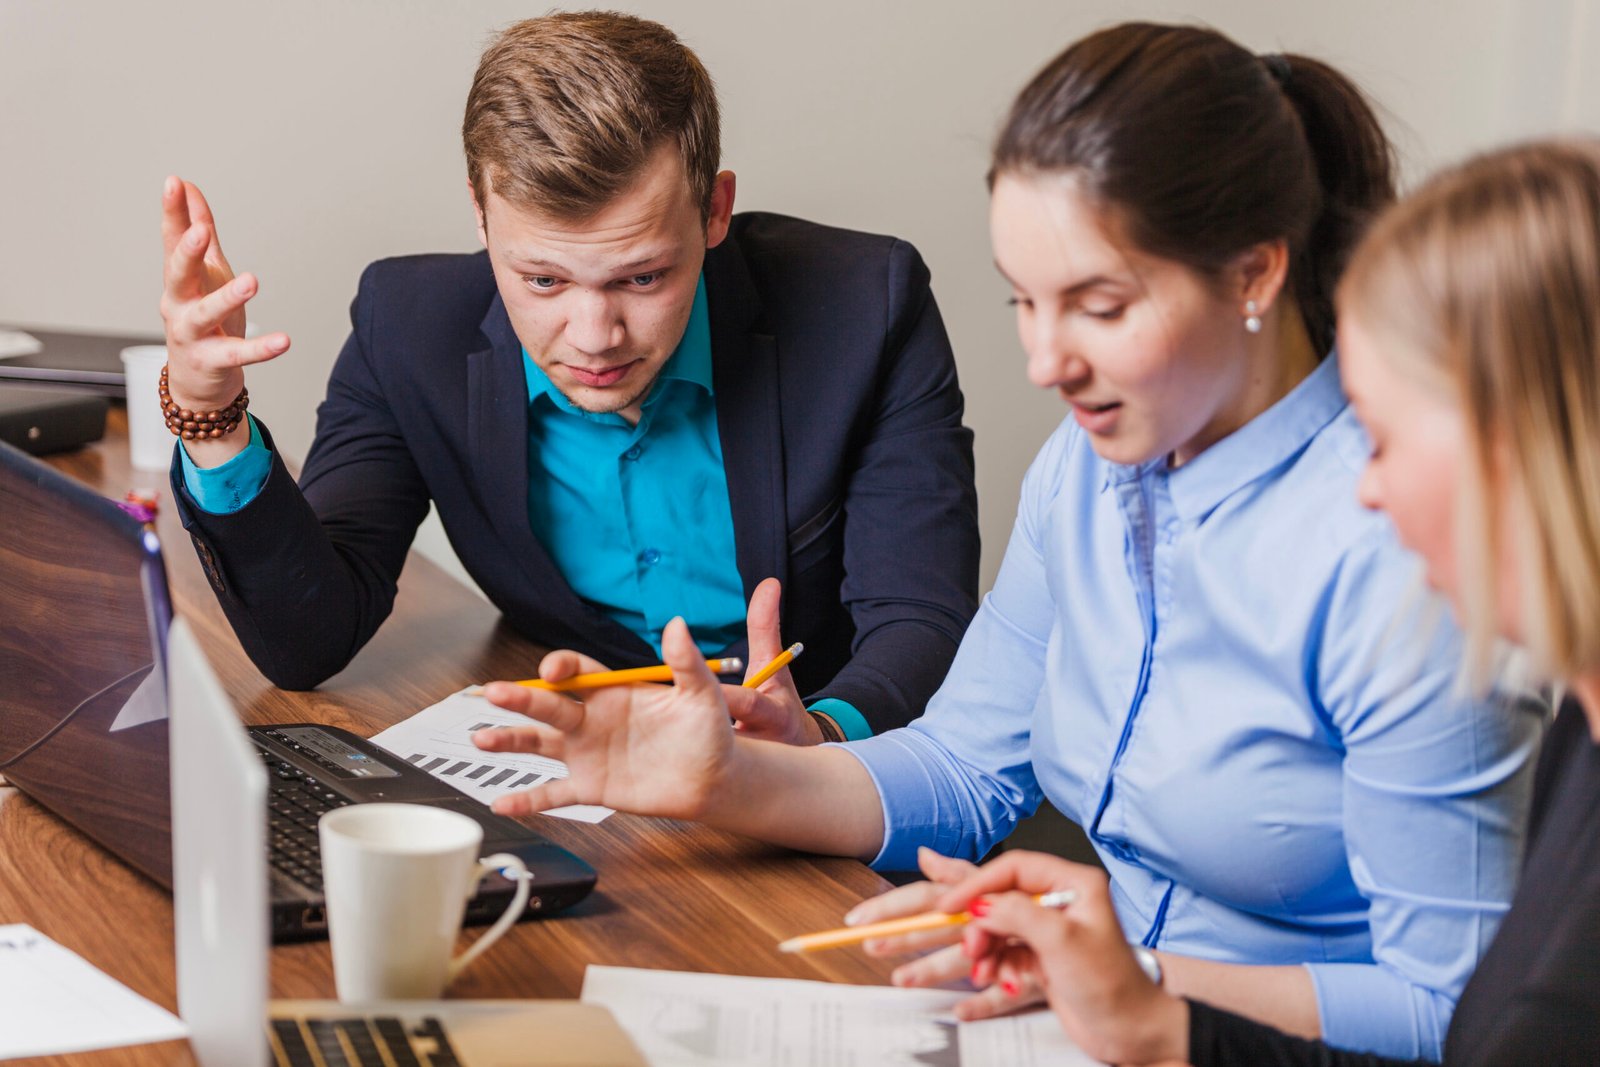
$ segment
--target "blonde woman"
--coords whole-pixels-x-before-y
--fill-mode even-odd
[[[1497,639],[1520,646],[1567,693],[1540,756],[1522,879],[1512,908],[1458,1004],[1444,1049],[1446,1065],[1600,1064],[1600,141],[1534,144],[1486,155],[1438,177],[1382,219],[1359,250],[1340,289],[1341,359],[1346,387],[1374,445],[1359,492],[1365,505],[1387,512],[1404,543],[1425,560],[1430,583],[1447,597],[1472,638],[1481,677]],[[1141,972],[1123,939],[1102,875],[1051,857],[1017,852],[983,868],[940,902],[950,912],[987,898],[966,946],[980,973],[1014,987],[1041,982],[1064,1026],[1092,1055],[1120,1063],[1375,1065],[1396,1062],[1332,1049],[1163,992]],[[1065,914],[1040,910],[1023,894],[1071,887],[1081,898]]]

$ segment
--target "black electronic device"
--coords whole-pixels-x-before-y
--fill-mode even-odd
[[[104,434],[109,401],[105,396],[76,390],[46,387],[28,384],[0,383],[0,440],[35,455],[70,450],[101,439]]]
[[[156,533],[117,505],[17,449],[0,445],[0,775],[165,888],[172,885],[171,818],[166,672],[167,631],[173,619],[163,558]],[[253,728],[248,731],[272,774],[268,821],[273,940],[311,940],[327,935],[318,864],[315,860],[315,817],[331,806],[376,801],[403,801],[451,808],[484,826],[484,855],[508,851],[522,858],[535,879],[525,918],[548,914],[580,901],[596,884],[590,866],[526,826],[498,815],[406,761],[347,731],[310,722]],[[490,923],[502,913],[515,886],[497,874],[485,878],[467,907],[467,922]]]
[[[166,340],[161,335],[132,335],[106,334],[20,326],[7,326],[27,334],[39,342],[40,350],[31,354],[0,357],[0,381],[19,381],[70,386],[81,391],[95,393],[117,399],[125,398],[125,379],[120,354],[123,349],[138,345],[164,345]]]

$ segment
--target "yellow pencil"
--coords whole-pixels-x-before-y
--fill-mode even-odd
[[[776,656],[765,666],[749,678],[744,681],[743,686],[750,688],[758,687],[788,665],[804,651],[803,644],[797,642]]]
[[[537,678],[517,680],[513,684],[525,687],[560,692],[642,683],[671,682],[674,674],[669,666],[662,664],[644,667],[579,674],[554,682]],[[736,656],[706,660],[707,668],[714,674],[736,673],[744,669],[744,661]],[[481,695],[484,687],[474,686],[465,691],[467,695]]]
[[[970,911],[958,913],[931,912],[859,926],[842,928],[799,936],[782,942],[777,946],[780,951],[790,953],[808,952],[854,944],[873,938],[894,936],[963,925],[975,917]],[[1036,895],[1034,899],[1040,906],[1059,909],[1068,906],[1075,900],[1076,894],[1071,889]]]

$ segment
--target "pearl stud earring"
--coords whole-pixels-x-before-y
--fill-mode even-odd
[[[1253,334],[1260,333],[1262,326],[1262,322],[1259,316],[1257,304],[1254,300],[1247,300],[1245,306],[1246,317],[1244,321],[1244,326],[1247,331]]]

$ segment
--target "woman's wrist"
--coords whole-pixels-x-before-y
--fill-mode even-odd
[[[1140,1043],[1140,1056],[1128,1062],[1147,1064],[1170,1061],[1187,1062],[1189,1058],[1190,1007],[1187,1000],[1158,990],[1152,1008],[1148,1013],[1149,1025]]]

